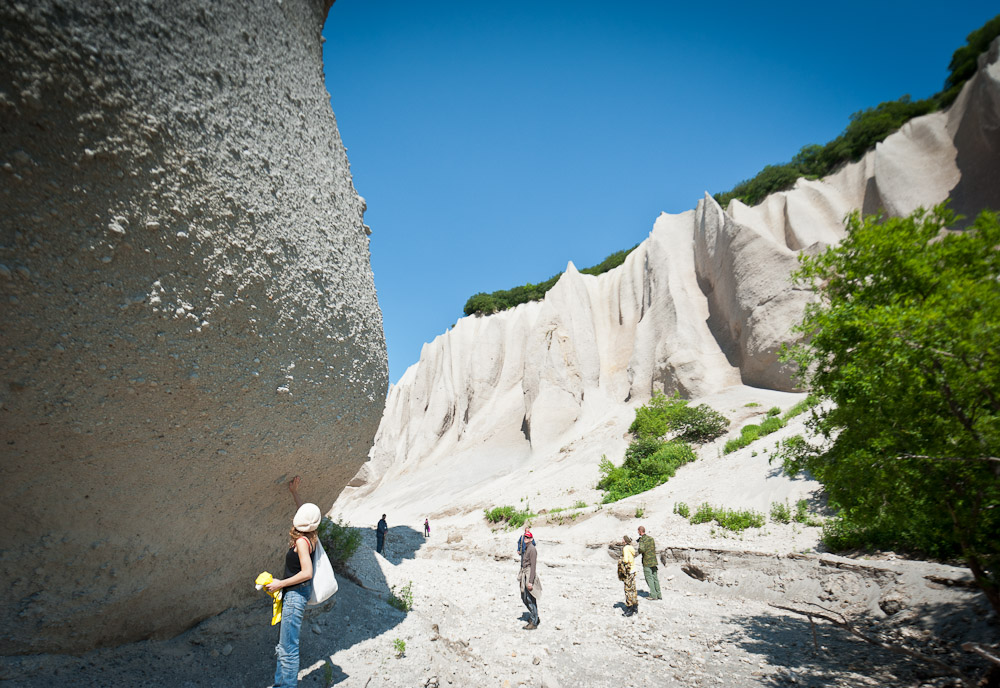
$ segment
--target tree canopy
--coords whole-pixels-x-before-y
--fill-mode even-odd
[[[996,214],[985,210],[967,231],[946,230],[957,218],[943,204],[930,212],[919,210],[908,218],[863,218],[856,213],[849,217],[845,241],[813,257],[803,256],[797,278],[816,287],[820,300],[808,307],[799,330],[806,341],[791,352],[813,393],[826,403],[815,412],[811,425],[823,442],[818,447],[800,443],[785,455],[785,469],[794,474],[805,469],[822,482],[838,515],[827,531],[828,542],[836,546],[899,547],[942,558],[962,557],[996,610],[1000,611],[1000,454],[1000,223]]]

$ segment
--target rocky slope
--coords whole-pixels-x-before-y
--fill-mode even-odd
[[[734,201],[724,210],[707,194],[691,212],[659,216],[648,238],[616,269],[596,277],[581,274],[571,265],[545,299],[486,317],[468,317],[424,347],[419,360],[392,389],[370,458],[336,503],[335,510],[370,521],[373,512],[396,509],[405,517],[443,509],[442,503],[480,504],[492,491],[504,495],[503,479],[515,469],[533,470],[562,462],[582,466],[565,485],[595,477],[600,454],[620,458],[632,409],[658,389],[698,399],[740,386],[790,392],[795,384],[777,355],[812,296],[788,280],[800,253],[818,251],[843,237],[845,216],[853,210],[898,216],[951,199],[953,209],[971,218],[984,207],[1000,208],[1000,40],[980,59],[980,69],[949,110],[914,119],[858,161],[819,181],[799,180],[794,189],[772,195],[755,208]]]
[[[355,191],[322,76],[320,33],[330,2],[227,1],[166,3],[44,0],[0,5],[0,178],[0,286],[3,308],[0,414],[3,442],[0,493],[5,522],[0,541],[0,573],[7,587],[0,613],[0,637],[5,653],[69,651],[181,631],[200,619],[256,598],[244,579],[276,556],[293,509],[282,479],[293,472],[307,476],[306,498],[337,494],[364,461],[384,404],[387,370],[382,324],[371,273],[364,202]]]

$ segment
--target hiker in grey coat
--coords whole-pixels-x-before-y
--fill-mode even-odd
[[[537,572],[537,552],[532,533],[526,529],[524,536],[524,550],[521,556],[521,566],[518,576],[519,587],[522,601],[528,609],[530,617],[529,622],[522,628],[529,630],[536,629],[540,622],[537,606],[537,600],[540,596],[542,589],[540,578]]]

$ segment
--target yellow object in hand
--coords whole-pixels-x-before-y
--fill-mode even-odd
[[[255,581],[255,588],[259,590],[263,589],[273,598],[272,611],[272,618],[271,625],[275,625],[281,622],[283,590],[273,591],[266,590],[265,586],[271,583],[274,579],[272,575],[267,572],[260,573]]]

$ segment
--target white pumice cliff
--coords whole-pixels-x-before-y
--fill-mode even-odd
[[[71,651],[178,633],[208,616],[258,600],[250,581],[262,570],[273,569],[294,507],[282,483],[294,473],[309,476],[302,496],[326,507],[366,458],[384,403],[388,375],[382,324],[370,267],[368,231],[324,83],[320,34],[330,3],[323,0],[175,2],[43,0],[0,4],[0,298],[1,306],[0,427],[2,431],[0,573],[6,588],[0,608],[0,641],[4,654]]]
[[[1000,42],[996,40],[951,108],[912,120],[859,160],[818,181],[800,179],[792,190],[771,195],[755,208],[734,201],[724,210],[707,193],[694,210],[658,217],[650,234],[618,268],[596,277],[580,274],[572,264],[544,300],[485,317],[469,316],[424,347],[418,360],[391,390],[370,458],[335,504],[334,511],[367,522],[375,511],[397,510],[402,517],[498,504],[504,495],[518,494],[518,471],[559,472],[558,464],[576,466],[560,482],[575,489],[593,486],[601,454],[620,460],[633,408],[659,390],[701,400],[743,387],[784,392],[796,391],[789,369],[777,356],[813,295],[788,279],[800,252],[815,252],[842,239],[845,217],[854,210],[898,216],[951,199],[951,207],[971,220],[982,208],[1000,208]],[[544,484],[536,472],[529,482]]]

